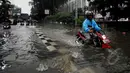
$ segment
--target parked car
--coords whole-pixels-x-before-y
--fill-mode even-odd
[[[3,22],[3,29],[10,29],[11,27],[11,25],[7,22]]]

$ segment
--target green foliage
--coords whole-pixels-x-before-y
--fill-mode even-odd
[[[51,20],[59,22],[68,23],[68,24],[73,22],[74,20],[74,18],[73,18],[71,13],[61,12],[58,13],[54,15],[49,16],[45,17],[49,20]]]
[[[69,13],[61,12],[56,15],[59,17],[56,17],[57,21],[62,22],[67,22],[67,20],[71,15]]]
[[[11,6],[11,2],[8,0],[1,0],[0,11],[0,22],[5,21],[3,20],[8,20],[10,16],[9,13]]]
[[[46,19],[49,20],[53,20],[54,18],[54,16],[50,15],[51,16],[47,16]]]
[[[74,18],[72,15],[72,14],[64,12],[60,12],[56,14],[51,16],[49,16],[45,17],[49,20],[58,21],[56,22],[61,22],[69,24],[73,24],[72,23],[74,24],[75,19]],[[78,25],[82,25],[83,22],[85,18],[83,17],[85,16],[78,16],[80,17],[76,19],[78,24]]]
[[[82,24],[85,19],[84,16],[79,16],[78,20],[77,18],[76,21],[77,19],[77,23],[78,25],[82,25]]]
[[[84,19],[84,16],[79,16],[79,19],[82,21],[84,21],[85,17]]]
[[[50,11],[51,16],[52,15],[56,13],[58,11],[58,7],[63,4],[67,2],[69,0],[33,0],[28,3],[32,6],[31,13],[31,14],[39,17],[39,19],[41,19],[45,17],[47,15],[44,14],[44,10],[47,9],[51,10]]]

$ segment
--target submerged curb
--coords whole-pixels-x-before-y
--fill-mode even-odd
[[[36,32],[37,36],[41,39],[43,44],[45,45],[49,52],[52,52],[57,50],[55,46],[57,46],[57,44],[52,40],[50,39],[52,38],[48,38],[45,34],[44,36],[43,32],[41,32],[39,28],[36,30]]]

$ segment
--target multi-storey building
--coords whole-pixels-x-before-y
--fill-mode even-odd
[[[72,12],[76,7],[76,1],[77,3],[77,8],[82,8],[83,10],[86,5],[88,8],[88,4],[89,4],[87,0],[68,0],[67,3],[64,4],[59,7],[60,12],[61,11]]]

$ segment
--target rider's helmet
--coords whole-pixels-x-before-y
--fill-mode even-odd
[[[89,18],[89,20],[93,19],[94,15],[92,11],[86,11],[85,14],[88,20]]]

